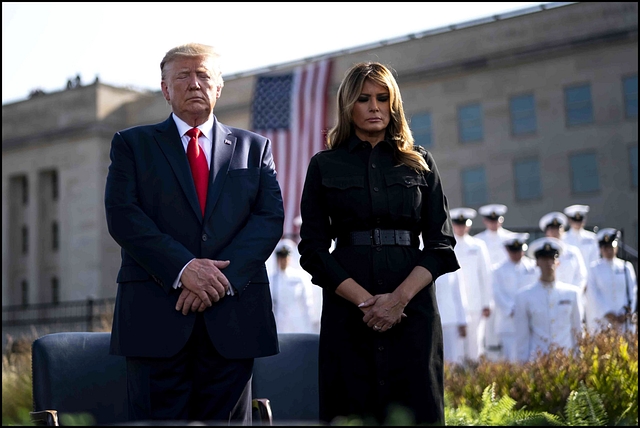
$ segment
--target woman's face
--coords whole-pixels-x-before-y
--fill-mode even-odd
[[[353,107],[352,118],[355,129],[356,136],[364,141],[368,141],[374,145],[383,140],[385,136],[385,131],[390,121],[390,97],[388,89],[373,82],[369,79],[366,79],[361,92]]]

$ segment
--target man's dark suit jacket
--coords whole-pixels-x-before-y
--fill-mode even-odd
[[[203,313],[209,335],[217,351],[226,358],[253,358],[279,353],[277,335],[265,263],[282,235],[284,214],[282,196],[276,177],[270,140],[252,132],[223,125],[214,118],[212,156],[205,214],[203,219],[185,150],[172,116],[156,125],[134,127],[116,133],[112,140],[105,194],[106,217],[109,232],[122,249],[122,262],[117,278],[118,288],[113,321],[110,352],[117,355],[141,357],[168,357],[174,355],[187,343],[197,315],[193,311],[185,316],[175,308],[181,290],[171,286],[187,262],[194,258],[229,260],[231,264],[222,271],[236,291],[234,296],[226,296]]]

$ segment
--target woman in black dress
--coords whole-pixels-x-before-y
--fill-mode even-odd
[[[444,424],[444,390],[442,330],[433,283],[438,276],[459,269],[453,249],[455,243],[447,203],[433,157],[423,148],[414,144],[404,113],[400,92],[391,71],[379,62],[358,63],[348,70],[338,90],[338,123],[328,134],[327,150],[318,153],[310,160],[301,201],[302,223],[300,233],[301,266],[312,275],[314,283],[323,288],[323,305],[320,339],[319,370],[320,418],[328,423],[338,416],[356,416],[384,424],[391,404],[399,405],[412,412],[416,423]],[[425,247],[420,250],[420,233]],[[335,238],[335,250],[329,251]]]

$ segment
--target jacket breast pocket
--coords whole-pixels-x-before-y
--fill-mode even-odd
[[[325,190],[326,197],[328,206],[331,212],[333,207],[340,207],[340,217],[347,218],[353,218],[358,216],[361,211],[361,204],[368,199],[364,187],[364,176],[349,176],[345,177],[323,177],[322,184]]]
[[[232,169],[228,171],[225,186],[225,192],[231,195],[235,198],[247,198],[251,204],[257,195],[260,181],[260,168],[244,168],[242,169]],[[237,204],[241,202],[236,199]]]
[[[385,181],[387,188],[387,192],[391,214],[401,217],[418,219],[420,215],[420,211],[422,204],[422,192],[421,187],[427,187],[427,182],[423,175],[419,174],[408,174],[405,170],[400,173],[394,171],[385,175]]]

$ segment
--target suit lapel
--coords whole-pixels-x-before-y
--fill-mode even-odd
[[[210,217],[219,197],[227,176],[227,172],[236,146],[236,137],[232,136],[230,130],[218,121],[214,115],[214,131],[212,149],[212,159],[209,178],[209,182],[205,212],[205,221]]]
[[[155,137],[160,148],[164,153],[176,176],[178,181],[190,204],[199,219],[203,219],[189,164],[183,145],[173,118],[170,115],[167,120],[157,126]]]

